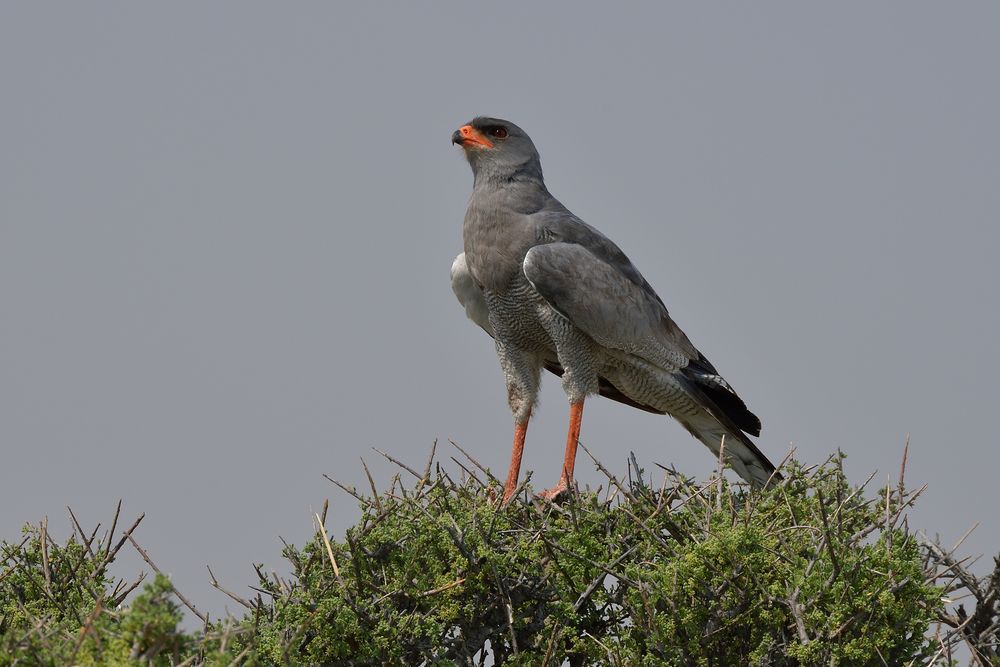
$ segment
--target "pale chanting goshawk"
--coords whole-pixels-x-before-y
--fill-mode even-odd
[[[571,407],[563,468],[557,485],[541,494],[550,500],[569,488],[572,481],[585,397],[595,393],[649,412],[671,415],[718,457],[724,446],[725,459],[740,476],[757,487],[778,476],[773,465],[747,435],[759,436],[761,423],[721,375],[672,320],[662,300],[627,257],[612,241],[570,212],[545,187],[538,151],[524,130],[506,120],[479,116],[453,133],[452,142],[462,147],[474,174],[474,186],[463,224],[464,252],[455,259],[451,271],[452,287],[469,318],[493,337],[515,422],[513,449],[502,501],[508,502],[516,488],[528,421],[537,399],[542,368],[559,375]]]

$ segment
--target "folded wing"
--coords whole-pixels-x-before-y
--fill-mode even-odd
[[[528,251],[523,264],[523,271],[528,280],[549,305],[601,346],[632,355],[670,375],[676,384],[707,413],[704,418],[677,417],[685,427],[717,453],[722,436],[727,435],[727,448],[740,475],[764,485],[775,468],[745,434],[760,435],[760,422],[716,369],[693,345],[671,318],[659,297],[644,283],[639,283],[615,265],[616,259],[606,260],[580,244],[556,242],[534,247]]]

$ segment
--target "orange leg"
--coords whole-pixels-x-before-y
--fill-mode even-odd
[[[511,457],[508,474],[504,489],[504,494],[502,504],[506,505],[516,489],[528,424],[528,416],[524,421],[515,425],[514,437]]]
[[[568,490],[572,482],[576,456],[581,428],[584,402],[583,400],[571,404],[569,425],[562,472],[559,482],[556,486],[543,492],[541,496],[546,499],[553,500],[562,493]]]

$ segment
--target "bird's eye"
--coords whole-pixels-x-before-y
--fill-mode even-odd
[[[489,130],[489,134],[494,137],[502,139],[507,137],[508,135],[506,128],[497,126],[499,127],[494,127]]]

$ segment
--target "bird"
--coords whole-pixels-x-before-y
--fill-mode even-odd
[[[505,506],[516,491],[529,420],[538,398],[542,368],[560,377],[570,410],[563,464],[557,484],[538,495],[552,501],[571,490],[586,398],[596,394],[644,411],[671,416],[754,487],[763,487],[781,475],[749,437],[760,435],[761,423],[731,386],[671,318],[665,304],[623,251],[602,233],[576,216],[549,192],[545,184],[538,150],[526,132],[508,120],[479,116],[452,133],[452,143],[461,147],[474,175],[473,186],[463,225],[463,249],[451,266],[451,285],[468,318],[492,336],[506,386],[508,403],[515,422],[512,450],[502,501]]]

